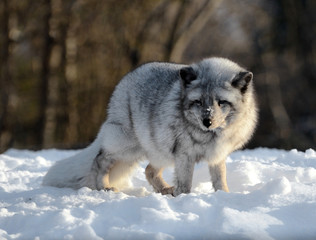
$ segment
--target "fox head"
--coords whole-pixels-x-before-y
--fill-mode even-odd
[[[188,122],[204,131],[213,131],[217,129],[223,129],[233,122],[240,112],[245,111],[249,97],[249,94],[252,94],[252,84],[253,74],[228,59],[220,58],[209,58],[197,63],[180,69],[179,74],[181,79],[183,95],[183,109],[184,115]]]

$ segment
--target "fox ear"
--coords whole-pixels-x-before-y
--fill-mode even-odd
[[[253,74],[251,72],[245,71],[246,72],[241,72],[235,76],[235,77],[232,81],[232,86],[239,89],[243,95],[246,92],[249,84],[252,80],[253,78]]]
[[[191,67],[185,67],[181,69],[180,68],[179,74],[184,83],[185,86],[191,83],[192,81],[197,79],[197,76],[193,68]]]

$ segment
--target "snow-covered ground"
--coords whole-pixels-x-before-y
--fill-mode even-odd
[[[154,193],[145,180],[144,172],[145,162],[136,170],[131,179],[129,188],[120,193],[93,191],[87,188],[76,190],[40,186],[42,179],[49,167],[56,161],[76,153],[76,151],[64,151],[51,149],[36,152],[20,150],[9,150],[0,156],[0,239],[140,239],[316,239],[316,152],[310,148],[304,152],[262,149],[239,151],[232,154],[227,160],[228,176],[228,184],[232,193],[216,192],[212,189],[206,164],[198,164],[195,169],[192,193],[176,197],[164,196]],[[172,182],[172,169],[167,169],[164,175],[167,181]]]

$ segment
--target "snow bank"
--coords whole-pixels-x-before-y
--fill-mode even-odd
[[[257,149],[234,152],[227,161],[228,184],[232,193],[213,192],[206,164],[198,164],[195,169],[192,194],[183,194],[175,198],[154,193],[145,180],[144,171],[146,163],[142,163],[131,178],[132,187],[118,193],[91,190],[85,187],[77,191],[70,189],[61,189],[41,186],[41,181],[47,170],[55,161],[73,155],[76,151],[45,150],[36,152],[16,150],[10,150],[0,156],[0,239],[137,239],[316,239],[316,152],[311,149],[304,152],[266,149]],[[164,176],[170,183],[172,179],[172,169],[167,169]]]

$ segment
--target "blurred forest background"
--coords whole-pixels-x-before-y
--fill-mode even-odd
[[[250,148],[261,146],[289,149],[294,148],[302,150],[316,146],[316,1],[312,0],[120,0],[0,0],[0,153],[11,147],[29,149],[52,148],[78,148],[86,145],[93,140],[106,116],[106,106],[115,85],[127,72],[148,61],[168,61],[180,63],[190,63],[211,56],[220,56],[232,59],[253,72],[260,108],[260,121],[255,136],[248,146]]]

